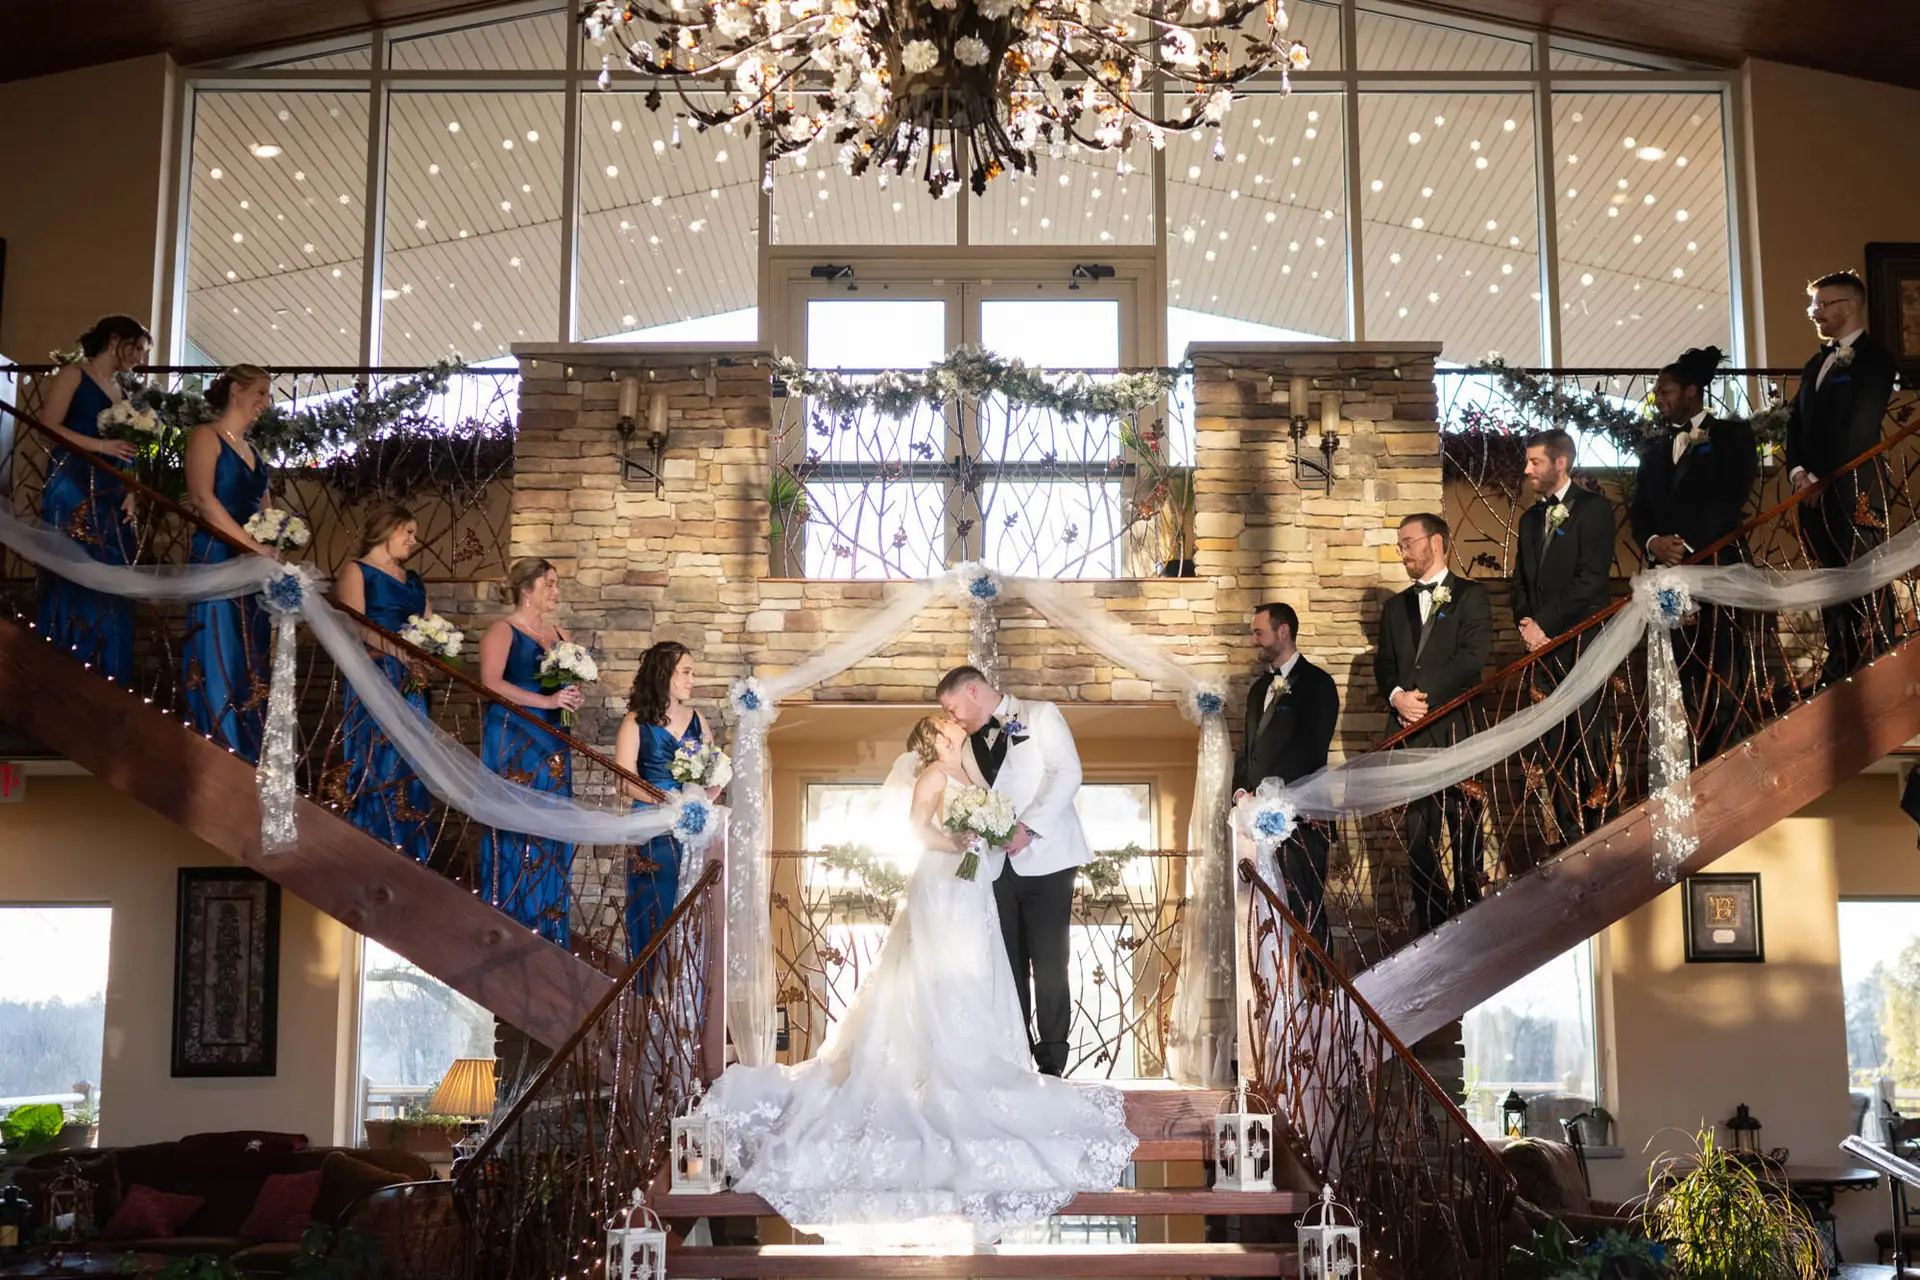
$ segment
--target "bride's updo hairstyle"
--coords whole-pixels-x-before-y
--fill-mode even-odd
[[[954,722],[952,717],[943,711],[921,718],[912,729],[907,740],[907,748],[920,759],[922,770],[936,763],[939,757],[939,746],[944,728]]]

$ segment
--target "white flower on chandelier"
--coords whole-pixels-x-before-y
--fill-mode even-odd
[[[1185,30],[1175,28],[1167,31],[1161,42],[1162,53],[1169,64],[1182,67],[1196,67],[1199,62],[1197,43],[1194,36]]]
[[[730,4],[722,7],[715,14],[715,29],[722,38],[731,41],[742,40],[751,35],[753,23],[753,13],[747,6]]]
[[[978,0],[976,7],[981,16],[991,21],[998,21],[1011,13],[1015,6],[1016,0]]]
[[[901,62],[903,69],[912,74],[923,74],[932,70],[940,61],[938,49],[930,40],[920,39],[909,42],[902,51]]]
[[[956,41],[954,48],[954,56],[961,65],[973,67],[984,66],[989,60],[991,55],[990,50],[985,42],[976,37],[968,36]]]

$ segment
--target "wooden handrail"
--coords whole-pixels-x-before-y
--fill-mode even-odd
[[[1368,750],[1363,756],[1397,747],[1426,725],[1486,695],[1510,677],[1590,631],[1599,628],[1627,604],[1630,597],[1622,597],[1588,619],[1549,641],[1545,646],[1512,661],[1476,685],[1431,711],[1420,722],[1405,726]],[[1686,565],[1708,564],[1719,551],[1746,538],[1748,534],[1774,522],[1791,508],[1817,497],[1837,480],[1882,457],[1890,448],[1920,433],[1920,414],[1916,414],[1913,421],[1841,469],[1794,493],[1704,549],[1697,551],[1682,563]]]
[[[1517,1192],[1517,1181],[1456,1104],[1353,984],[1309,931],[1291,912],[1258,870],[1253,859],[1242,857],[1237,864],[1241,880],[1264,897],[1269,907],[1293,934],[1295,944],[1304,948],[1327,977],[1344,993],[1345,997],[1382,1038],[1402,1064],[1410,1070],[1428,1094],[1464,1132],[1468,1143],[1486,1163],[1497,1169],[1510,1190]]]
[[[367,619],[364,615],[330,597],[333,606],[367,631],[377,634],[383,642],[403,651],[408,660],[426,662],[443,672],[450,682],[461,686],[480,700],[506,709],[510,715],[565,744],[572,751],[609,770],[646,803],[661,804],[668,798],[659,789],[595,749],[525,709],[486,688],[482,681]],[[35,416],[2,399],[0,407],[45,439],[50,448],[65,449],[159,508],[169,512],[198,531],[209,534],[239,554],[252,556],[258,553],[210,524],[195,512],[162,493],[134,479],[92,453],[71,449]]]
[[[624,992],[628,991],[682,921],[696,909],[705,910],[705,896],[723,875],[722,863],[711,862],[646,945],[563,1043],[555,1049],[531,1084],[520,1092],[499,1122],[492,1126],[481,1146],[464,1163],[455,1177],[455,1190],[463,1193],[471,1184],[471,1178],[503,1140],[503,1135],[524,1113],[562,1068],[569,1054],[574,1051]]]

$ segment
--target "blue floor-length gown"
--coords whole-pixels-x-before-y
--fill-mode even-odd
[[[479,862],[481,891],[496,907],[563,948],[570,944],[570,877],[574,845],[489,828],[481,839]],[[496,704],[489,704],[484,715],[482,763],[510,781],[551,794],[571,797],[571,758],[568,750],[557,734],[545,732]],[[528,692],[542,692],[538,671],[546,651],[534,639],[514,628],[503,673],[506,681]],[[541,711],[523,710],[558,729],[561,713],[558,708]]]
[[[348,683],[343,691],[345,757],[349,768],[350,821],[379,840],[424,863],[431,854],[428,792]],[[408,570],[404,583],[369,565],[355,562],[364,584],[365,616],[376,625],[397,635],[413,616],[426,616],[426,591],[418,574]],[[427,712],[425,691],[406,692],[409,671],[402,659],[386,653],[374,656],[375,665],[423,718]]]
[[[637,958],[678,904],[682,851],[674,836],[663,833],[635,850],[636,857],[628,868],[625,922],[629,946],[629,960]],[[636,772],[645,780],[666,793],[677,793],[683,785],[673,777],[670,767],[681,745],[703,743],[705,730],[699,715],[694,713],[684,734],[676,738],[666,727],[655,724],[642,725]],[[642,808],[645,802],[636,802],[634,808]]]
[[[269,680],[269,624],[257,593],[191,604],[182,652],[182,674],[190,720],[196,729],[250,763],[257,763],[263,741]],[[266,467],[257,455],[251,468],[229,441],[220,436],[221,451],[216,462],[214,495],[230,517],[242,527],[261,510],[269,479]],[[219,564],[243,553],[207,530],[198,531],[193,535],[191,561],[195,564]]]
[[[122,510],[127,491],[120,482],[75,451],[62,447],[52,449],[40,513],[46,524],[78,542],[90,557],[105,564],[123,566],[132,560],[134,533]],[[36,627],[55,644],[114,680],[130,684],[133,670],[133,613],[129,601],[78,586],[50,573],[41,574]],[[62,425],[79,435],[99,438],[97,416],[113,402],[91,375],[83,371]]]

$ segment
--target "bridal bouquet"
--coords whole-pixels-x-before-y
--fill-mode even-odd
[[[709,788],[724,788],[731,779],[733,770],[729,757],[717,745],[703,742],[684,742],[679,747],[670,765],[672,777],[678,782]]]
[[[949,790],[946,815],[943,825],[949,833],[968,837],[968,847],[956,871],[957,878],[971,881],[977,876],[982,848],[1004,846],[1012,837],[1017,821],[1011,801],[1002,793],[957,784]]]
[[[458,665],[463,641],[463,634],[442,616],[424,617],[416,614],[410,616],[399,634],[401,639],[453,665]],[[425,687],[424,680],[418,675],[410,674],[403,692],[411,693],[420,691]]]
[[[543,690],[554,691],[569,685],[581,685],[593,683],[598,677],[597,665],[588,649],[576,643],[563,641],[556,644],[545,654],[538,671]],[[577,713],[562,708],[561,724],[571,726],[577,723]]]
[[[100,412],[96,421],[103,434],[145,447],[157,444],[161,441],[165,429],[158,415],[142,402],[126,397]]]
[[[246,522],[244,529],[247,534],[261,544],[281,550],[291,550],[306,546],[311,536],[307,522],[297,515],[277,508],[264,508]]]

